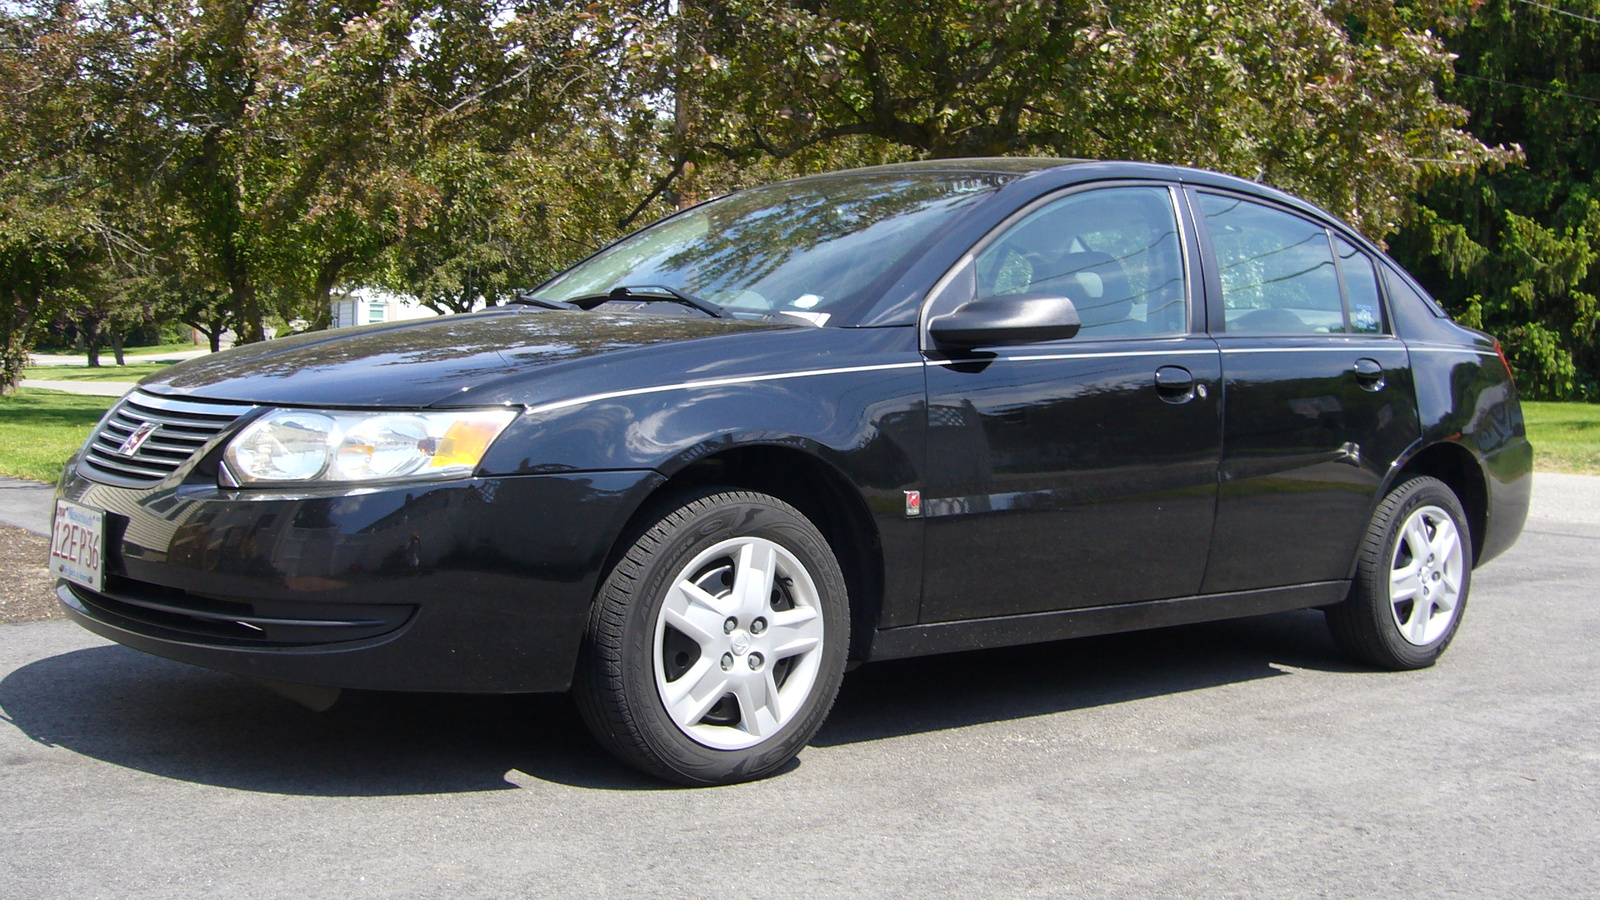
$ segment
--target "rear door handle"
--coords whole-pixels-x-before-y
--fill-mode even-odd
[[[1185,403],[1195,396],[1195,380],[1191,371],[1179,366],[1162,366],[1155,371],[1155,383],[1158,394],[1163,401],[1176,404]]]
[[[1352,371],[1359,385],[1367,391],[1375,392],[1380,390],[1384,387],[1386,382],[1384,369],[1378,361],[1368,358],[1360,358],[1353,364]]]

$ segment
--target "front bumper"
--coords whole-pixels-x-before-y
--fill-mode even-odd
[[[277,681],[365,689],[468,692],[561,691],[569,686],[595,586],[607,555],[629,516],[663,479],[652,470],[498,477],[288,494],[266,491],[231,491],[196,485],[134,489],[92,482],[69,468],[59,496],[106,511],[106,580],[102,593],[61,581],[57,593],[70,618],[97,634],[143,651],[196,665]]]

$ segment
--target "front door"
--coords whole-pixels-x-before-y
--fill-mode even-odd
[[[954,281],[964,298],[1024,292],[1065,294],[1077,308],[1084,327],[1074,339],[951,355],[928,352],[928,463],[921,509],[926,521],[926,564],[921,622],[936,622],[1104,605],[1195,594],[1201,585],[1213,521],[1221,438],[1219,350],[1209,337],[1191,332],[1189,270],[1172,192],[1163,185],[1124,185],[1077,192],[1038,205],[982,248]]]

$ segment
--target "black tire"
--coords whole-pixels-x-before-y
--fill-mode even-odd
[[[641,531],[608,572],[596,596],[572,692],[586,724],[609,753],[646,773],[689,786],[720,785],[762,778],[786,766],[811,739],[832,707],[844,672],[849,641],[849,601],[840,567],[824,536],[798,510],[773,497],[755,492],[713,489],[679,497]],[[752,586],[760,584],[761,567],[734,558],[743,546],[772,554],[768,570],[776,574],[763,600],[773,623],[762,615],[748,615],[723,636],[704,628],[699,640],[672,627],[663,610],[671,595],[677,610],[689,595],[676,586],[684,582],[708,586],[703,596],[736,606],[742,597],[760,598],[760,591],[736,592],[742,572],[756,573]],[[663,694],[678,684],[674,677],[709,685],[699,696],[713,696],[721,679],[736,679],[745,692],[730,688],[702,718],[681,727],[676,718],[694,717],[685,700],[671,713]],[[777,642],[821,622],[820,645],[783,659]],[[770,706],[751,705],[751,695],[773,685]],[[711,607],[702,602],[688,611],[709,617]],[[781,708],[782,721],[760,715]],[[805,625],[779,625],[783,622],[805,619]],[[756,650],[769,648],[770,663]]]
[[[1345,652],[1375,667],[1393,670],[1419,669],[1433,665],[1449,645],[1459,628],[1469,593],[1473,560],[1467,520],[1457,495],[1443,482],[1431,477],[1417,475],[1396,486],[1379,505],[1358,552],[1355,576],[1347,600],[1324,610],[1333,638]],[[1454,529],[1459,572],[1447,571],[1448,559],[1428,563],[1413,554],[1411,540],[1402,532],[1415,515],[1425,535],[1436,540],[1445,526],[1440,512]],[[1420,590],[1412,600],[1392,601],[1391,578],[1395,573],[1407,571],[1414,560],[1424,573],[1418,584],[1427,584],[1436,599],[1454,576],[1459,588],[1448,611],[1439,608]]]

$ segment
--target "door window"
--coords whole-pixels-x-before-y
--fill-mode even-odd
[[[1337,273],[1327,231],[1316,223],[1282,211],[1234,197],[1202,194],[1199,200],[1218,265],[1227,333],[1311,334],[1345,332],[1346,323]]]
[[[1046,293],[1071,298],[1083,323],[1077,339],[1184,334],[1188,331],[1188,306],[1177,220],[1168,188],[1153,186],[1107,188],[1070,195],[1036,209],[987,246],[976,258],[975,297],[1025,293]]]
[[[1349,324],[1351,332],[1361,334],[1378,334],[1383,332],[1383,319],[1376,270],[1370,258],[1343,238],[1335,235],[1334,242],[1349,303]]]

